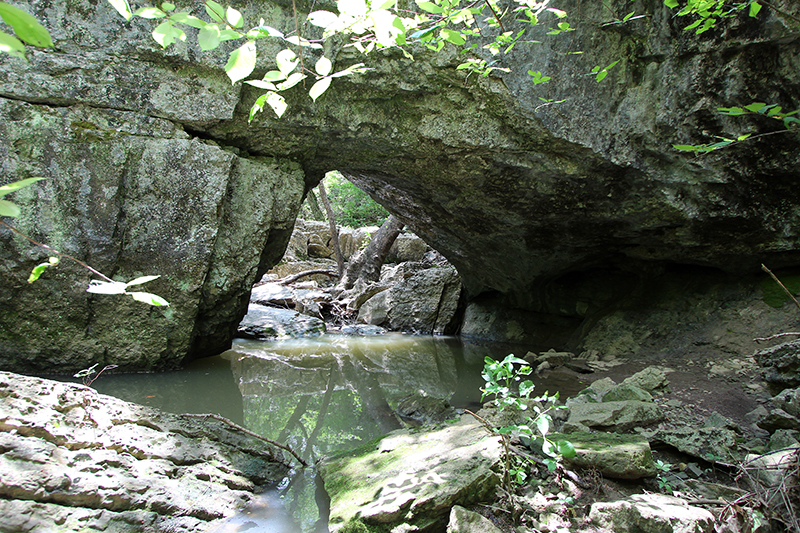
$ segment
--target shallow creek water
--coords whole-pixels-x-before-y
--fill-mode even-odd
[[[230,350],[218,356],[197,361],[184,370],[158,374],[133,374],[103,375],[92,384],[99,392],[175,413],[215,413],[230,419],[263,436],[289,445],[311,463],[324,454],[355,447],[402,426],[393,412],[399,400],[416,392],[447,399],[456,408],[479,408],[484,357],[501,358],[511,352],[523,357],[530,347],[472,344],[453,337],[436,337],[395,334],[371,337],[359,337],[327,334],[320,337],[273,342],[236,340]],[[216,532],[310,533],[327,532],[327,497],[312,467],[296,471],[258,497],[248,509],[227,521]],[[577,382],[538,384],[563,394],[575,393]]]

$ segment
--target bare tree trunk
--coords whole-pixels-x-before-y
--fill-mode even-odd
[[[317,201],[316,196],[313,189],[308,192],[306,200],[308,203],[312,213],[314,220],[324,220],[325,217],[322,212]]]
[[[351,289],[359,278],[369,281],[379,281],[381,268],[393,244],[405,225],[393,215],[388,218],[371,239],[367,247],[361,250],[352,256],[343,275],[340,279],[339,286],[345,290]]]
[[[344,262],[340,247],[337,228],[333,211],[328,198],[326,189],[322,180],[319,185],[320,198],[326,211],[329,223],[331,234],[331,241],[337,261],[338,273],[341,279],[344,268]]]

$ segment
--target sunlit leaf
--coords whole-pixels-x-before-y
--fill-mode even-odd
[[[277,85],[277,91],[283,91],[289,89],[297,84],[307,77],[306,75],[299,72],[295,72],[289,75],[287,80]]]
[[[33,184],[34,183],[45,179],[47,178],[41,177],[31,177],[4,185],[5,186],[0,186],[0,198],[15,191]]]
[[[758,2],[753,2],[750,4],[749,11],[749,16],[752,17],[756,17],[760,11],[762,7]]]
[[[225,67],[225,70],[233,85],[251,74],[255,66],[256,58],[256,46],[254,41],[248,41],[237,49],[231,52],[229,59]]]
[[[260,25],[252,29],[251,32],[256,31],[263,36],[276,37],[283,38],[284,34],[280,31],[270,26],[264,25]]]
[[[0,32],[0,53],[6,53],[17,58],[25,59],[25,48],[23,43],[14,37],[4,32]]]
[[[677,7],[678,5],[678,0],[664,0],[664,4],[671,9],[673,9]]]
[[[309,95],[314,101],[322,95],[329,87],[333,78],[327,77],[317,81],[312,87],[309,91]]]
[[[149,276],[143,276],[126,283],[127,286],[140,285],[159,278],[161,275],[151,275]]]
[[[274,83],[263,80],[248,80],[243,83],[262,89],[276,91],[279,89],[274,85]]]
[[[204,28],[208,23],[188,13],[184,12],[179,12],[171,14],[171,19],[176,22],[188,25],[188,26],[200,29]]]
[[[226,10],[218,3],[213,0],[205,0],[205,9],[210,18],[216,22],[224,23],[225,21],[224,15]]]
[[[45,270],[54,265],[50,262],[41,263],[32,269],[32,271],[27,281],[28,283],[32,283],[38,280],[42,274]]]
[[[198,42],[201,49],[205,51],[216,49],[220,43],[220,31],[218,26],[214,24],[208,24],[199,30],[198,37]]]
[[[53,43],[49,33],[33,16],[18,8],[12,6],[4,2],[0,2],[0,15],[5,23],[12,27],[17,37],[22,41],[33,46],[46,47],[53,47]]]
[[[186,37],[185,33],[180,29],[175,26],[173,21],[167,20],[157,26],[152,33],[153,37],[164,49],[176,41],[185,41]]]
[[[329,11],[322,10],[318,10],[313,12],[308,15],[308,20],[312,25],[323,28],[327,28],[332,25],[338,22],[338,15]]]
[[[323,56],[317,62],[315,66],[315,71],[321,76],[327,76],[332,71],[333,65],[331,61],[327,58]]]
[[[127,20],[131,19],[133,15],[131,8],[127,0],[108,0],[109,2],[116,11]]]
[[[148,304],[154,306],[169,306],[169,302],[163,298],[154,294],[143,292],[128,292],[127,294],[131,296],[134,300]]]
[[[115,294],[124,294],[127,287],[125,283],[115,282],[110,282],[95,280],[91,280],[86,292],[98,294],[114,295]]]
[[[463,45],[466,41],[464,37],[457,31],[447,28],[443,28],[441,31],[441,36],[447,41],[455,45]]]
[[[434,3],[426,1],[417,2],[418,7],[430,13],[435,14],[439,14],[444,13],[444,9],[440,6]]]
[[[278,118],[282,117],[288,107],[283,96],[275,92],[272,92],[267,94],[266,102],[273,110],[276,114]]]
[[[147,19],[157,19],[164,18],[167,16],[165,12],[158,8],[154,7],[143,7],[134,12],[134,15]]]
[[[161,5],[161,9],[166,12],[170,12],[175,10],[176,6],[172,3],[170,2],[163,2]]]
[[[0,200],[0,216],[11,217],[18,217],[21,213],[21,212],[18,206],[12,202],[5,200]]]
[[[294,70],[299,61],[294,51],[285,48],[276,55],[275,60],[279,71],[286,76]]]
[[[569,458],[576,457],[577,453],[572,443],[568,441],[564,440],[560,440],[555,442],[556,451],[565,458]]]
[[[226,12],[226,19],[230,25],[236,28],[240,28],[244,25],[244,20],[242,14],[237,10],[231,7],[227,7]]]

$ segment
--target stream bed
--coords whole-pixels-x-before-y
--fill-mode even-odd
[[[214,413],[225,417],[267,438],[289,445],[311,464],[322,455],[353,448],[402,426],[394,411],[400,399],[415,393],[448,399],[455,408],[480,409],[483,364],[486,356],[499,359],[510,353],[521,356],[535,348],[469,343],[455,337],[439,337],[396,334],[368,337],[347,336],[329,333],[319,337],[276,341],[235,340],[231,349],[218,356],[199,360],[180,371],[155,374],[104,374],[91,385],[99,392],[174,413]],[[327,531],[327,497],[313,467],[298,470],[256,498],[250,507],[221,526],[215,532],[314,533]],[[536,385],[564,395],[573,394],[583,387],[574,379]]]

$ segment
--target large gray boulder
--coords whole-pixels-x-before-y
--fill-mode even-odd
[[[155,533],[188,533],[213,528],[254,500],[258,487],[281,480],[290,469],[279,450],[218,420],[173,415],[100,394],[88,387],[0,372],[0,431],[0,528],[4,533],[105,531],[110,532],[151,531]]]
[[[594,525],[619,533],[712,533],[715,529],[715,518],[708,510],[690,505],[684,500],[670,496],[655,494],[635,494],[624,500],[612,502],[599,502],[591,505],[590,518]]]

